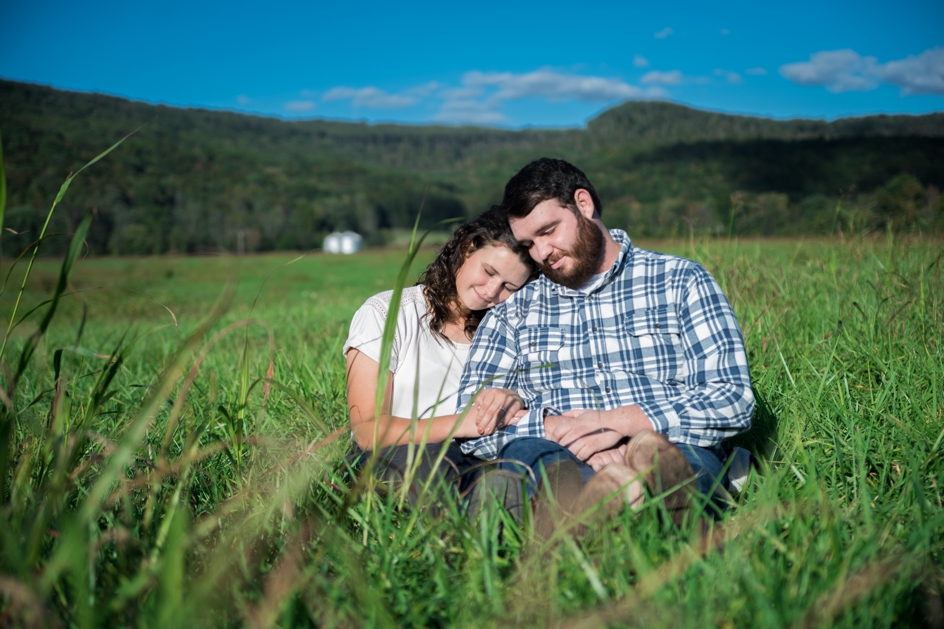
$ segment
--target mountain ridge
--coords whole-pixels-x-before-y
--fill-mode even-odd
[[[540,156],[563,157],[585,169],[606,201],[608,225],[630,228],[638,235],[664,236],[685,231],[717,233],[720,225],[748,234],[818,233],[834,228],[838,196],[854,191],[858,225],[877,229],[893,222],[897,229],[938,225],[937,204],[944,179],[944,115],[851,117],[832,121],[800,119],[786,121],[713,112],[662,101],[630,101],[598,114],[584,128],[512,130],[470,126],[411,125],[321,120],[286,120],[225,111],[153,105],[105,95],[63,91],[45,86],[0,80],[0,122],[9,195],[6,226],[23,235],[2,234],[5,252],[30,243],[63,179],[127,132],[149,123],[114,153],[84,174],[54,218],[56,232],[69,233],[85,210],[95,207],[100,215],[88,237],[91,249],[100,253],[186,251],[233,247],[238,231],[246,234],[248,250],[309,249],[331,229],[357,229],[378,245],[389,230],[410,228],[419,211],[423,227],[443,219],[474,215],[501,199],[503,184],[520,166]],[[877,195],[897,177],[903,177],[881,201]],[[743,208],[733,206],[734,193],[747,200]],[[740,224],[731,220],[734,214],[755,217]]]
[[[662,100],[630,100],[602,111],[581,127],[507,129],[469,124],[455,125],[352,121],[317,118],[295,120],[231,110],[154,104],[106,94],[59,89],[39,84],[12,81],[0,78],[0,108],[11,109],[18,105],[11,96],[14,92],[27,93],[36,100],[47,100],[49,96],[71,95],[77,104],[85,100],[86,109],[112,103],[128,108],[149,109],[162,113],[174,112],[192,115],[206,121],[252,120],[271,128],[270,123],[293,126],[313,135],[327,135],[329,130],[340,136],[367,131],[392,135],[425,132],[455,137],[470,133],[538,138],[550,135],[589,132],[596,136],[627,137],[626,127],[645,127],[634,135],[665,142],[702,140],[777,139],[798,139],[854,137],[897,137],[904,136],[927,137],[944,137],[944,113],[916,114],[878,114],[845,116],[831,120],[801,117],[780,119],[758,115],[720,112]],[[666,124],[682,124],[682,132],[666,129]],[[653,127],[662,133],[653,137]]]

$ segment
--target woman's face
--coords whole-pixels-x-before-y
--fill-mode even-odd
[[[503,245],[492,245],[481,248],[469,255],[457,273],[455,278],[458,298],[462,307],[469,310],[482,310],[490,308],[504,301],[528,280],[530,272],[515,253]]]

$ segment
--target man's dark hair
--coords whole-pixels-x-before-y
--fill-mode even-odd
[[[513,218],[523,218],[530,214],[535,206],[549,199],[555,199],[564,207],[577,211],[574,195],[578,189],[584,189],[588,191],[594,204],[595,210],[598,215],[602,213],[602,204],[593,186],[583,172],[568,162],[558,159],[542,158],[532,162],[524,167],[508,181],[505,188],[502,206],[507,216]]]

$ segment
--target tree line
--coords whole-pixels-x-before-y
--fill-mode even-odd
[[[544,155],[563,157],[582,167],[599,188],[608,225],[623,227],[635,236],[657,237],[694,234],[771,235],[830,233],[839,230],[943,230],[944,212],[940,191],[944,184],[944,115],[876,116],[832,121],[803,120],[783,121],[707,112],[663,102],[629,102],[604,112],[582,129],[527,130],[283,120],[225,112],[155,106],[102,95],[69,92],[28,84],[0,80],[0,120],[8,193],[3,252],[16,253],[35,239],[60,184],[67,175],[124,134],[147,123],[117,151],[85,173],[54,218],[53,232],[69,234],[90,207],[97,215],[87,242],[96,254],[151,254],[235,249],[240,232],[247,250],[313,249],[333,229],[359,230],[371,245],[382,245],[394,230],[411,228],[419,212],[424,228],[445,219],[475,215],[500,200],[503,183],[525,162]],[[45,250],[60,252],[68,238],[53,239]]]

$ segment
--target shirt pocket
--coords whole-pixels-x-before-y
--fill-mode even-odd
[[[561,351],[564,345],[565,335],[563,330],[556,328],[532,328],[523,330],[520,339],[522,377],[538,386],[549,386],[559,378],[560,370]]]
[[[684,360],[684,350],[681,339],[681,325],[674,310],[667,305],[634,312],[627,320],[626,327],[627,332],[625,354],[629,359],[628,371],[664,382],[679,380],[683,374]]]

